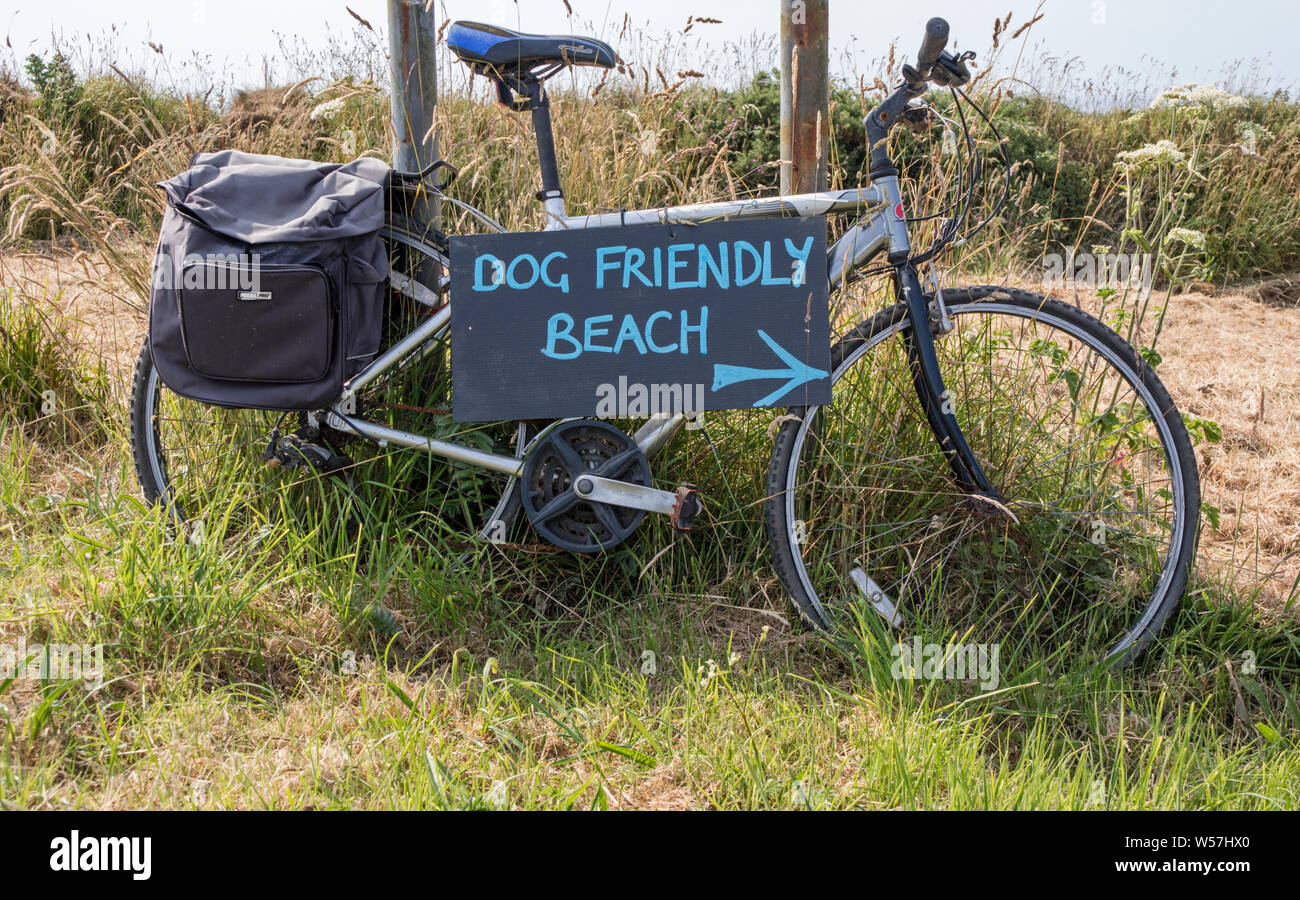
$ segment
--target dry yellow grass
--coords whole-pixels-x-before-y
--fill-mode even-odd
[[[1300,358],[1300,304],[1277,300],[1274,292],[1265,292],[1268,303],[1251,296],[1259,291],[1243,290],[1213,293],[1195,291],[1173,296],[1160,346],[1164,359],[1158,371],[1183,413],[1217,421],[1223,428],[1223,442],[1198,447],[1204,500],[1221,510],[1220,529],[1206,528],[1201,540],[1200,564],[1203,574],[1220,574],[1246,597],[1258,586],[1261,606],[1277,611],[1285,602],[1300,575]],[[146,315],[128,303],[129,289],[94,253],[67,251],[0,255],[0,280],[36,296],[58,297],[59,312],[74,321],[87,347],[102,358],[124,391],[146,328]],[[1067,299],[1086,305],[1096,299],[1080,294]]]
[[[1204,499],[1223,513],[1218,530],[1205,529],[1200,543],[1202,566],[1229,574],[1236,589],[1248,597],[1251,585],[1258,585],[1263,606],[1275,609],[1286,600],[1300,572],[1300,306],[1282,307],[1264,304],[1241,293],[1206,294],[1191,293],[1173,297],[1161,346],[1165,359],[1159,372],[1181,409],[1188,414],[1217,421],[1223,428],[1223,442],[1199,448]]]
[[[147,327],[147,313],[139,308],[140,300],[103,260],[94,254],[75,250],[47,249],[42,252],[6,253],[0,256],[0,284],[20,290],[27,297],[43,297],[56,302],[60,316],[69,322],[88,350],[104,360],[120,386],[126,386]],[[150,251],[142,246],[137,252],[147,255]]]
[[[1222,428],[1222,442],[1197,446],[1203,502],[1221,510],[1220,528],[1204,523],[1199,546],[1198,567],[1202,575],[1223,577],[1240,597],[1257,600],[1259,607],[1277,612],[1288,602],[1300,573],[1300,303],[1272,289],[1243,288],[1219,291],[1208,285],[1194,285],[1190,291],[1172,296],[1158,348],[1163,358],[1157,372],[1183,414],[1217,422]],[[1066,299],[1094,310],[1099,301],[1090,291],[1065,292]],[[1294,279],[1274,279],[1270,284],[1295,284]],[[1150,343],[1149,327],[1144,330],[1144,343]]]

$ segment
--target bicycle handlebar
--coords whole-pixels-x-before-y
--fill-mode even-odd
[[[947,44],[950,28],[946,20],[940,17],[933,17],[927,23],[925,29],[925,35],[917,56],[917,70],[922,78],[927,77],[933,67],[938,61]]]

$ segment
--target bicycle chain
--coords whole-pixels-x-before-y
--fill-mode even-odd
[[[451,415],[453,410],[445,408],[424,407],[400,403],[380,403],[375,408],[389,409],[398,411],[422,413],[432,415]]]

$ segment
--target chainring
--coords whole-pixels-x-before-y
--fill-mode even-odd
[[[590,474],[648,487],[652,484],[648,460],[630,436],[609,424],[592,420],[575,420],[556,425],[540,437],[525,461],[520,478],[520,494],[524,512],[539,535],[552,544],[572,552],[593,553],[617,547],[633,533],[644,517],[644,511],[585,500],[574,491],[573,483],[580,474]]]

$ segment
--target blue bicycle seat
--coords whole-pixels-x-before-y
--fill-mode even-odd
[[[551,64],[585,65],[612,68],[616,63],[616,55],[608,44],[594,39],[567,35],[539,35],[522,33],[491,25],[457,20],[449,27],[446,44],[459,59],[473,66],[528,69],[538,65]]]

